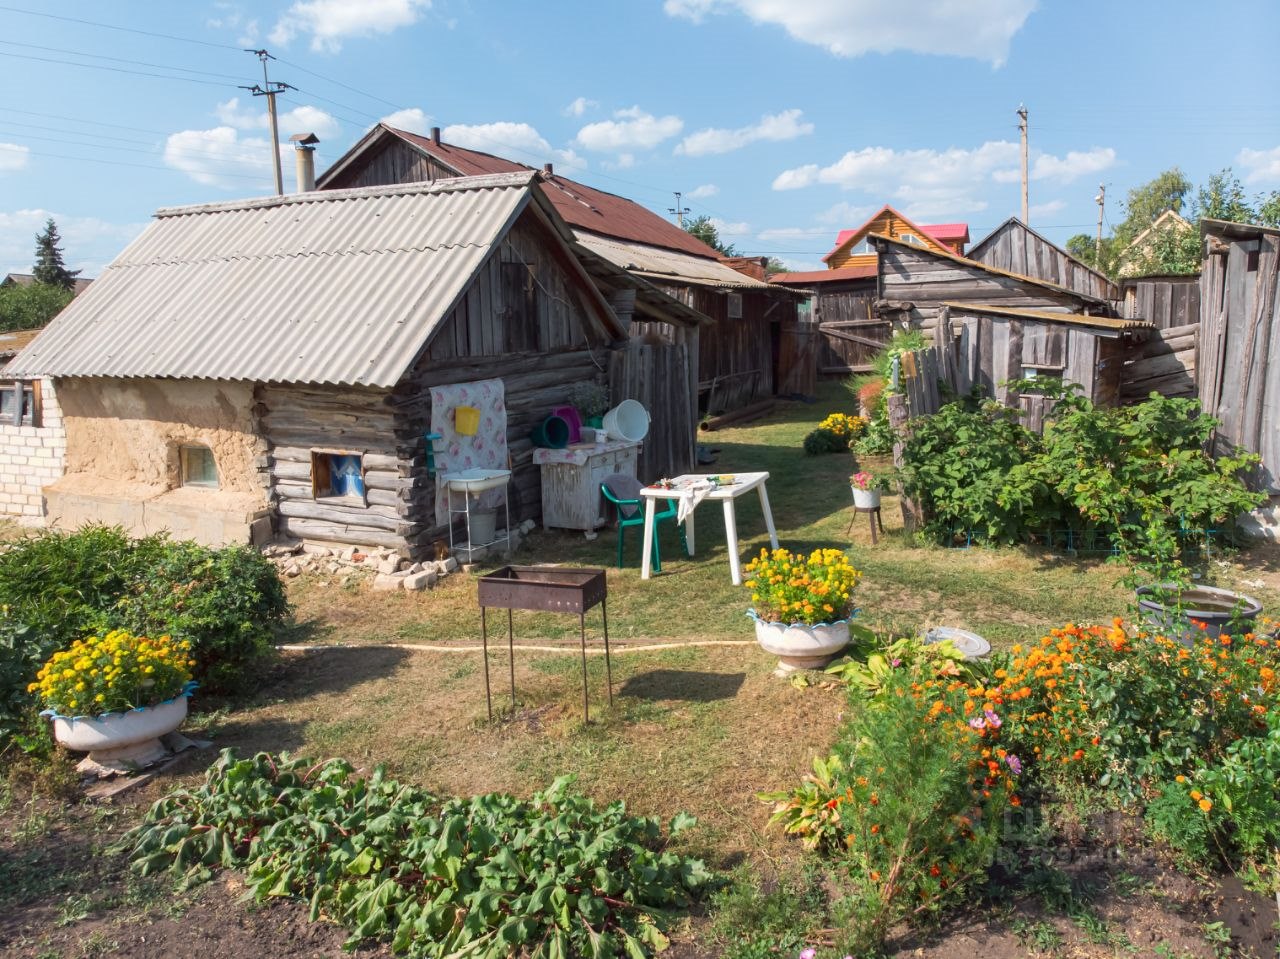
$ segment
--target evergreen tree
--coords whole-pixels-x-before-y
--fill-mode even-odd
[[[80,271],[69,271],[64,263],[60,244],[61,240],[54,220],[49,217],[44,231],[36,237],[36,260],[33,271],[36,282],[71,290]]]

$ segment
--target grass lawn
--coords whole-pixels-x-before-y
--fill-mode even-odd
[[[321,757],[342,756],[364,767],[386,762],[396,775],[450,794],[505,790],[527,795],[565,772],[577,774],[580,789],[601,800],[624,799],[639,813],[693,812],[702,824],[680,841],[722,871],[744,864],[756,878],[799,874],[802,853],[764,825],[770,811],[755,794],[793,785],[830,745],[846,702],[841,690],[820,684],[801,689],[770,676],[774,661],[753,644],[746,589],[731,586],[719,510],[710,503],[699,513],[698,557],[684,558],[670,526],[663,529],[664,573],[645,583],[638,578],[639,542],[631,542],[628,569],[616,570],[612,529],[589,542],[580,534],[536,531],[520,549],[516,562],[597,565],[609,567],[609,622],[614,641],[614,707],[606,709],[603,658],[589,660],[593,724],[581,723],[580,660],[564,653],[517,649],[514,666],[519,705],[510,711],[506,648],[492,655],[495,723],[486,722],[474,578],[455,574],[425,593],[374,593],[365,581],[345,587],[307,575],[289,584],[298,619],[293,642],[348,647],[285,653],[260,692],[246,701],[219,703],[197,697],[193,729],[240,753],[285,749]],[[858,589],[862,621],[877,629],[912,633],[933,624],[970,628],[1002,646],[1033,638],[1066,621],[1104,621],[1127,612],[1131,594],[1118,585],[1123,570],[1106,562],[1018,550],[947,550],[916,545],[904,536],[895,498],[884,499],[885,536],[873,547],[864,516],[850,528],[849,456],[804,457],[800,440],[825,414],[852,406],[839,384],[827,384],[817,405],[785,402],[767,422],[702,435],[721,454],[711,472],[769,470],[769,496],[782,544],[796,550],[845,546],[865,577]],[[34,956],[96,923],[113,943],[136,943],[165,918],[143,911],[139,920],[127,890],[88,908],[54,933],[39,927],[65,906],[66,890],[48,875],[79,867],[44,854],[42,831],[28,829],[32,842],[10,837],[0,844],[0,863],[20,866],[7,899],[0,893],[0,937],[24,944],[16,954]],[[1218,582],[1243,586],[1273,609],[1280,592],[1274,553],[1259,549],[1211,566]],[[571,617],[516,612],[517,643],[576,648],[578,623]],[[200,773],[212,754],[195,754],[126,801],[120,820],[132,819],[139,804]],[[755,496],[737,501],[744,557],[768,542]],[[1146,901],[1164,938],[1183,943],[1176,895],[1165,912],[1156,891]],[[235,923],[217,892],[186,903],[202,923]],[[987,955],[1021,954],[1012,912],[989,937]],[[688,956],[717,955],[702,921],[682,938]],[[329,939],[291,952],[264,932],[263,953],[328,955]],[[0,816],[19,823],[35,813],[17,797]],[[73,836],[101,828],[100,818],[58,826]],[[957,952],[944,941],[927,955],[977,954],[977,945]],[[204,956],[236,954],[231,941],[204,949]],[[27,875],[43,877],[29,896],[21,893]],[[1143,883],[1160,885],[1160,870],[1152,864]],[[588,617],[589,641],[598,635],[598,612]],[[125,883],[116,870],[104,883]],[[1024,922],[1052,922],[1036,913]],[[122,948],[121,954],[163,954]]]

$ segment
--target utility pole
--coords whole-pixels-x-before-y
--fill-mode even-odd
[[[1028,112],[1025,106],[1021,104],[1016,112],[1019,119],[1019,125],[1021,144],[1021,183],[1022,187],[1021,216],[1024,225],[1029,225],[1029,206],[1028,131]]]
[[[277,195],[283,195],[283,185],[281,163],[279,151],[279,138],[276,96],[285,90],[296,89],[287,83],[269,81],[267,69],[267,61],[275,58],[265,49],[245,49],[260,59],[263,70],[263,85],[241,86],[256,96],[267,96],[270,125],[274,180]]]
[[[1100,184],[1099,193],[1095,198],[1095,202],[1099,205],[1099,209],[1095,247],[1095,267],[1101,258],[1102,237],[1105,203],[1105,184]]]
[[[669,213],[674,214],[676,218],[677,225],[683,228],[683,216],[691,212],[687,207],[682,206],[681,200],[683,196],[681,192],[675,190],[676,206],[673,208],[669,208]]]

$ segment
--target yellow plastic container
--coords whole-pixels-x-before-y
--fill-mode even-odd
[[[461,435],[472,436],[478,432],[480,413],[477,408],[465,406],[455,407],[455,431]]]

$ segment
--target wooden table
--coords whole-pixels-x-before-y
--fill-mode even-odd
[[[704,483],[713,475],[732,475],[735,483],[712,488],[704,498],[722,502],[732,583],[739,586],[742,582],[734,500],[752,490],[757,490],[765,523],[773,549],[777,549],[779,544],[766,489],[767,471],[728,474],[687,474],[672,479],[670,488],[653,486],[643,488],[640,493],[645,502],[645,514],[641,578],[648,579],[650,574],[655,507],[656,500],[694,499],[693,485]],[[685,522],[686,541],[691,556],[695,550],[694,514],[696,508],[687,515]]]

